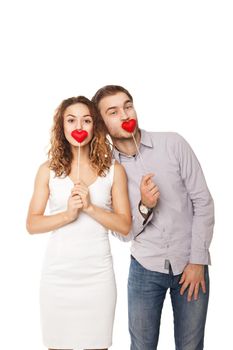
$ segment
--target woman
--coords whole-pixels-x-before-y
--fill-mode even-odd
[[[32,234],[53,231],[50,236],[42,270],[40,294],[42,332],[45,346],[51,349],[106,349],[111,346],[112,338],[112,332],[116,300],[116,289],[108,233],[108,229],[124,235],[128,234],[131,224],[130,208],[127,190],[127,181],[123,166],[111,160],[111,149],[106,137],[102,120],[98,115],[92,102],[82,96],[67,99],[62,102],[55,113],[51,139],[51,148],[49,152],[49,160],[40,166],[35,181],[35,186],[28,213],[27,222],[27,230]],[[79,144],[70,134],[75,130],[87,132],[87,137]],[[51,215],[44,214],[48,199],[50,207]]]

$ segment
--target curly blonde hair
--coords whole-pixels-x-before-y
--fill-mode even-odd
[[[98,176],[106,176],[106,174],[109,170],[112,160],[112,148],[110,143],[106,136],[107,136],[107,131],[105,125],[96,108],[93,102],[83,96],[76,96],[78,97],[73,97],[63,100],[56,110],[54,115],[50,141],[51,147],[48,152],[49,164],[49,168],[55,172],[58,177],[62,175],[68,176],[71,171],[71,164],[73,157],[71,150],[71,147],[65,136],[64,131],[63,122],[65,110],[71,105],[78,103],[81,103],[87,106],[93,119],[93,124],[94,134],[90,144],[90,151],[89,155],[92,167],[97,171]]]

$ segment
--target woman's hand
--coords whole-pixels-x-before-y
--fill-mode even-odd
[[[108,207],[104,208],[99,206],[94,203],[91,203],[88,188],[83,182],[79,182],[75,187],[75,191],[80,194],[83,202],[83,211],[93,219],[95,220],[105,228],[123,235],[128,235],[131,227],[131,218],[130,205],[128,197],[127,183],[127,179],[125,171],[122,165],[116,162],[115,161],[114,170],[114,175],[112,189],[111,193],[112,195],[112,208]]]
[[[82,201],[82,209],[84,212],[88,212],[91,206],[90,196],[89,194],[89,190],[85,183],[83,181],[79,180],[75,185],[72,191],[72,194],[80,196],[80,197]]]
[[[67,213],[69,218],[73,221],[77,219],[79,215],[80,211],[83,207],[83,202],[81,197],[77,192],[74,185],[74,187],[71,192],[71,194],[68,200],[67,209]]]

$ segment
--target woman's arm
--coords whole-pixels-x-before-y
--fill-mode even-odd
[[[32,198],[29,207],[26,224],[26,227],[29,233],[33,234],[36,233],[43,233],[51,231],[70,223],[75,220],[78,216],[78,208],[82,207],[81,200],[80,198],[70,196],[68,202],[68,206],[66,211],[55,214],[49,216],[45,216],[44,213],[47,203],[49,196],[49,175],[50,171],[48,165],[48,161],[40,166],[35,179],[34,190]]]
[[[131,214],[129,200],[128,196],[127,179],[125,171],[122,165],[116,162],[115,163],[113,184],[112,187],[112,207],[113,211],[109,211],[99,207],[91,203],[87,187],[83,183],[79,183],[75,188],[74,193],[78,193],[82,197],[83,205],[83,211],[108,229],[115,231],[123,235],[127,235],[129,233],[131,225]]]

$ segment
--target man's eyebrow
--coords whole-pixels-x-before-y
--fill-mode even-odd
[[[105,113],[106,113],[110,110],[112,109],[116,109],[118,107],[116,106],[111,106],[113,107],[109,107],[106,111]]]
[[[113,107],[109,107],[106,111],[105,113],[106,113],[110,110],[112,109],[116,109],[118,107],[116,106],[111,106]],[[125,101],[124,104],[124,105],[128,103],[132,103],[132,100],[129,99]]]
[[[128,103],[132,103],[132,100],[128,99],[130,100],[126,100],[124,103],[124,105]]]

